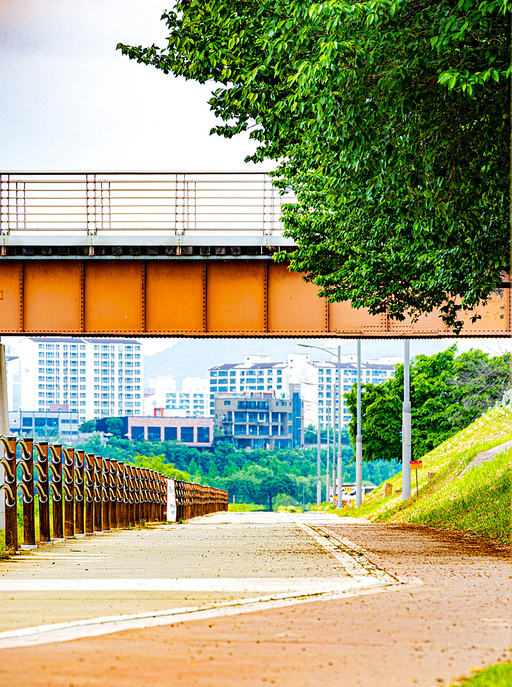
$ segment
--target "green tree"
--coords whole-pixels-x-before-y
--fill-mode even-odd
[[[188,471],[192,476],[196,475],[198,471],[198,467],[196,462],[194,458],[192,458],[188,466]]]
[[[96,420],[92,419],[94,420],[84,421],[79,427],[79,431],[82,433],[91,433],[95,431],[96,429]]]
[[[418,459],[481,415],[500,398],[510,382],[509,371],[510,355],[492,357],[475,349],[456,357],[456,345],[433,356],[416,356],[411,364],[412,444],[413,456]],[[365,384],[361,398],[362,412],[363,455],[365,461],[396,461],[401,455],[402,406],[403,396],[403,365],[397,365],[394,377],[379,385]],[[350,437],[355,441],[357,402],[356,385],[345,396],[352,418],[349,425]]]
[[[223,122],[211,131],[229,138],[245,130],[259,145],[251,160],[278,159],[277,185],[294,190],[298,201],[285,211],[285,228],[299,246],[291,255],[281,254],[293,269],[304,273],[330,301],[351,300],[354,307],[367,307],[372,314],[386,312],[397,320],[441,307],[443,320],[457,330],[461,327],[460,313],[486,301],[490,293],[502,285],[502,273],[510,268],[508,213],[508,177],[510,142],[510,0],[455,0],[448,2],[396,0],[374,0],[356,3],[338,0],[314,3],[309,0],[177,0],[174,10],[162,14],[169,33],[165,48],[117,45],[129,58],[201,83],[216,82],[209,106]]]
[[[116,437],[122,437],[123,431],[123,422],[121,418],[114,417],[106,419],[106,423],[107,432],[111,434]]]
[[[153,454],[148,456],[142,455],[136,455],[129,460],[128,463],[135,466],[150,469],[155,471],[170,478],[190,482],[192,477],[186,472],[177,470],[174,465],[166,462],[163,455],[157,456]]]
[[[212,458],[209,463],[208,478],[210,481],[214,481],[218,478],[220,474],[217,466],[214,460]]]

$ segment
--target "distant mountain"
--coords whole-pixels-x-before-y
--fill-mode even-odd
[[[206,377],[209,369],[219,364],[243,362],[244,357],[248,355],[270,355],[273,362],[285,360],[289,354],[309,354],[313,360],[322,360],[333,359],[329,354],[319,350],[303,348],[298,344],[314,345],[336,349],[338,340],[331,341],[307,339],[302,340],[290,339],[191,339],[180,340],[170,348],[144,358],[145,379],[171,375],[179,384],[183,378],[192,376]],[[391,356],[403,356],[403,344],[401,340],[381,340],[374,339],[362,341],[362,350],[363,360]],[[431,355],[448,347],[453,342],[447,341],[418,340],[411,343],[411,355],[422,354]],[[355,340],[339,340],[342,345],[342,355],[355,354]]]

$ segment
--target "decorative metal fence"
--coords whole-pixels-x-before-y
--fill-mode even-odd
[[[0,451],[5,455],[0,461],[4,471],[4,482],[0,487],[5,493],[5,546],[11,549],[34,549],[37,544],[98,533],[151,521],[167,521],[168,478],[152,470],[130,465],[76,449],[26,438],[0,436]],[[180,481],[175,481],[177,521],[228,509],[228,495],[226,491]],[[18,542],[18,511],[22,516],[22,543]]]

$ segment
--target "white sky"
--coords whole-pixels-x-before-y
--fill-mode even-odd
[[[163,10],[172,4],[166,0],[0,0],[0,171],[56,171],[63,170],[114,171],[170,171],[255,169],[253,165],[244,165],[244,157],[255,147],[245,136],[229,140],[208,134],[215,121],[207,103],[211,87],[167,76],[153,68],[137,64],[114,49],[118,42],[137,45],[165,44],[165,25],[160,19]],[[169,339],[144,340],[146,355],[165,349],[174,343]],[[472,346],[485,347],[485,340],[460,341],[459,350],[466,350]],[[499,353],[507,343],[487,340],[492,350]],[[334,340],[319,343],[328,347],[336,345]],[[416,341],[412,350],[419,353],[421,346]],[[397,355],[401,355],[402,344],[397,341]]]
[[[0,0],[0,170],[33,171],[83,170],[142,171],[240,170],[244,168],[244,157],[254,149],[247,137],[228,140],[208,134],[215,120],[206,101],[212,88],[176,78],[130,60],[115,49],[118,42],[137,45],[165,45],[166,28],[160,17],[164,9],[172,4],[166,0]]]

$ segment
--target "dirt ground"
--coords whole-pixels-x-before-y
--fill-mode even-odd
[[[230,617],[128,631],[95,638],[1,651],[0,678],[2,684],[52,687],[102,685],[158,687],[177,684],[207,687],[272,684],[284,687],[318,687],[322,685],[404,687],[412,685],[439,687],[470,671],[508,657],[511,645],[512,577],[509,552],[471,537],[436,532],[419,526],[359,523],[336,521],[323,525],[324,530],[353,543],[373,562],[404,580],[420,579],[424,584],[408,588],[399,586],[343,599],[322,601]]]

